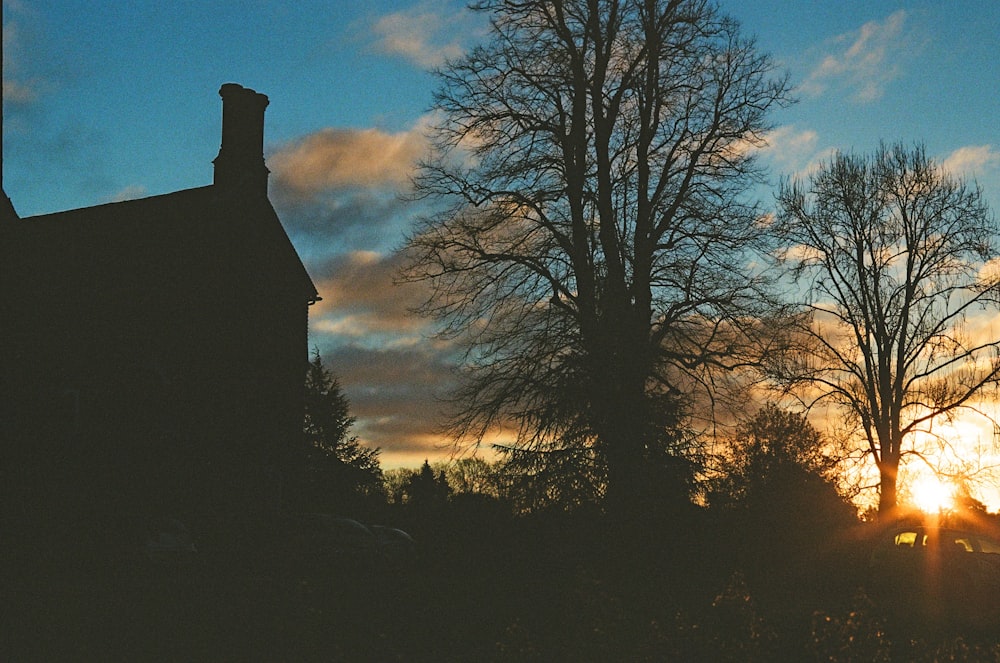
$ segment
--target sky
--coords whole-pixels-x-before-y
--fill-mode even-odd
[[[451,350],[433,339],[430,322],[407,313],[422,297],[418,287],[392,285],[400,260],[396,252],[419,210],[405,199],[414,165],[426,146],[424,132],[436,82],[430,70],[485,38],[485,21],[454,0],[350,0],[277,2],[273,0],[127,0],[13,0],[3,2],[3,187],[22,217],[210,185],[221,134],[220,84],[232,81],[268,95],[264,152],[270,171],[270,197],[324,300],[310,309],[310,343],[342,382],[361,441],[380,448],[384,469],[447,458],[452,451],[439,434],[443,397],[454,378]],[[722,0],[721,5],[790,74],[799,102],[771,116],[775,127],[762,154],[773,178],[805,174],[837,150],[870,153],[881,140],[925,144],[929,155],[982,186],[994,211],[1000,208],[1000,4],[994,0],[842,0],[834,3],[793,0]],[[773,204],[772,192],[764,191],[763,203]]]

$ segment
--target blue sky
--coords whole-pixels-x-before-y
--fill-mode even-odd
[[[250,0],[239,3],[211,0],[85,2],[64,0],[15,0],[4,3],[4,187],[22,217],[210,184],[221,131],[220,84],[233,81],[269,95],[265,138],[272,199],[325,300],[312,310],[310,341],[341,376],[363,439],[382,448],[385,467],[448,455],[438,442],[435,396],[450,380],[447,351],[427,339],[428,323],[405,315],[421,293],[391,285],[397,259],[393,254],[416,211],[400,199],[424,143],[421,135],[435,82],[426,71],[481,38],[485,25],[452,0],[342,2]],[[978,180],[995,210],[1000,206],[1000,5],[994,0],[842,0],[831,4],[792,0],[723,0],[722,5],[791,75],[800,102],[772,117],[776,127],[764,156],[774,176],[802,174],[836,149],[870,152],[881,139],[925,142],[929,153],[955,171]]]

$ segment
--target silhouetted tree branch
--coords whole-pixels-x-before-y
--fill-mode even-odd
[[[1000,377],[1000,343],[992,333],[974,327],[978,311],[995,310],[1000,302],[1000,270],[996,269],[998,228],[978,188],[953,177],[926,156],[923,146],[909,149],[900,144],[880,147],[872,156],[838,154],[807,179],[783,183],[778,197],[779,213],[774,229],[786,244],[784,264],[800,286],[802,310],[794,351],[772,365],[774,376],[786,387],[797,390],[810,402],[830,401],[846,416],[880,471],[880,512],[895,508],[897,500],[897,476],[901,460],[913,447],[914,434],[975,404],[976,397]]]
[[[464,344],[466,381],[456,397],[462,408],[451,426],[457,439],[478,442],[495,426],[516,421],[519,451],[581,450],[605,468],[608,495],[633,503],[642,484],[643,467],[686,452],[693,392],[715,389],[715,373],[756,364],[765,346],[781,340],[769,318],[775,311],[766,294],[769,280],[749,267],[754,251],[765,249],[757,208],[746,195],[758,172],[750,147],[760,144],[770,110],[787,102],[787,80],[773,76],[774,64],[711,2],[703,0],[530,1],[484,0],[473,7],[492,16],[489,41],[440,70],[435,108],[442,120],[433,130],[434,149],[416,181],[418,193],[444,204],[440,212],[425,220],[407,241],[412,263],[403,278],[431,282],[433,294],[422,310],[442,322],[442,336]]]

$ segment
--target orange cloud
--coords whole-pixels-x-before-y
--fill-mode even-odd
[[[399,284],[394,281],[403,259],[399,254],[385,256],[369,251],[355,251],[336,258],[321,271],[325,276],[316,284],[324,299],[311,310],[313,331],[347,338],[360,339],[377,335],[384,340],[388,336],[396,337],[392,345],[406,345],[421,337],[429,322],[410,312],[425,299],[427,294],[421,285],[412,283]]]
[[[327,128],[306,136],[282,147],[268,157],[268,164],[276,187],[298,199],[309,198],[327,190],[351,186],[370,187],[402,187],[408,184],[418,158],[424,152],[426,143],[419,128],[404,132],[389,133],[376,129],[339,129]]]

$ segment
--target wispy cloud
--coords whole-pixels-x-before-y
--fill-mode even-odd
[[[398,284],[395,277],[406,259],[401,253],[381,254],[370,251],[353,251],[334,258],[321,268],[323,276],[316,282],[323,299],[311,311],[315,329],[343,340],[363,342],[376,336],[395,338],[391,345],[400,346],[412,343],[414,338],[419,340],[427,329],[427,321],[409,312],[424,300],[426,293],[422,286],[412,283]]]
[[[389,466],[440,455],[447,440],[440,435],[443,412],[442,403],[438,400],[453,383],[455,370],[440,354],[427,347],[415,346],[403,349],[371,348],[350,345],[325,348],[320,345],[321,355],[338,377],[350,402],[351,414],[357,417],[356,432],[365,444],[382,448],[382,464]]]
[[[137,199],[145,197],[148,193],[147,189],[140,185],[130,185],[116,192],[105,200],[105,202],[120,202]]]
[[[800,163],[814,154],[818,140],[818,135],[816,131],[809,129],[800,129],[791,124],[775,128],[764,136],[764,145],[758,149],[760,153],[769,157],[772,161],[786,165]]]
[[[438,7],[429,3],[424,3],[413,8],[381,16],[374,23],[371,28],[376,40],[374,46],[377,51],[387,54],[399,56],[414,63],[423,68],[432,68],[440,66],[448,59],[460,56],[464,49],[456,36],[466,32],[455,28],[465,19],[461,11],[449,10],[445,6]]]
[[[901,65],[906,58],[911,57],[922,47],[922,42],[907,26],[907,13],[903,10],[898,10],[881,21],[871,21],[863,25],[857,30],[837,36],[829,42],[827,51],[799,89],[806,94],[813,96],[822,94],[831,88],[845,90],[855,102],[864,103],[875,101],[883,95],[887,85],[901,74]]]
[[[429,338],[430,322],[410,313],[411,308],[422,301],[426,290],[419,284],[396,284],[394,278],[404,259],[402,255],[355,251],[332,260],[323,270],[325,276],[316,283],[324,299],[311,310],[310,341],[339,378],[350,401],[352,414],[358,418],[356,432],[364,443],[382,448],[384,464],[391,465],[415,460],[409,456],[438,456],[446,442],[438,433],[444,414],[439,401],[455,383],[454,363],[450,346]]]
[[[820,148],[819,143],[819,135],[815,130],[798,128],[792,124],[775,128],[765,136],[765,144],[758,151],[779,173],[796,177],[804,177],[815,171],[823,161],[829,158],[833,152],[833,148]]]
[[[410,312],[427,297],[423,284],[397,284],[395,278],[406,257],[394,250],[420,206],[403,200],[417,161],[425,149],[424,119],[408,131],[391,133],[375,129],[324,129],[279,147],[266,159],[272,172],[270,196],[323,299],[310,309],[310,345],[320,350],[324,360],[340,379],[357,420],[355,431],[363,443],[382,448],[382,464],[389,466],[441,456],[440,407],[436,398],[444,394],[454,377],[449,348],[430,339],[430,322]]]

